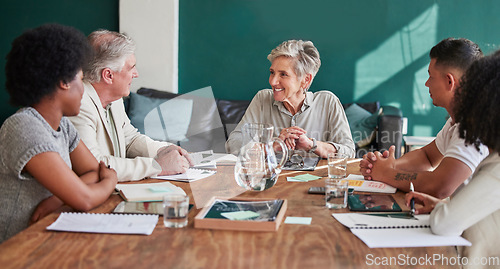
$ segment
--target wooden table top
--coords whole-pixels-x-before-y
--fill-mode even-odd
[[[188,227],[182,229],[164,228],[162,216],[151,236],[57,232],[44,230],[58,217],[59,213],[53,213],[0,245],[0,263],[3,268],[368,268],[390,262],[394,266],[438,255],[442,257],[457,257],[454,247],[403,248],[385,248],[371,249],[331,216],[332,213],[348,212],[348,209],[332,210],[325,208],[323,195],[308,194],[307,190],[313,186],[323,186],[328,171],[323,159],[316,170],[307,172],[324,178],[309,182],[287,182],[285,177],[305,173],[292,171],[283,171],[275,186],[263,192],[243,192],[239,197],[280,198],[288,200],[288,208],[285,216],[312,217],[312,225],[282,224],[277,232],[256,232],[194,229],[194,217],[201,210],[195,206],[190,210]],[[228,186],[235,186],[232,166],[219,166],[215,175],[197,182],[206,186],[203,190],[217,195],[227,193]],[[90,212],[97,213],[109,213],[123,199],[117,195],[112,195],[105,203]],[[197,197],[201,184],[174,182],[174,184],[183,188],[198,205],[206,198],[193,197],[193,189]],[[348,166],[348,172],[359,174],[359,160],[350,160]],[[394,195],[399,205],[405,210],[403,193],[399,192]],[[424,263],[417,266],[419,268],[430,268],[436,265]],[[141,182],[157,182],[158,180],[147,179]],[[447,267],[439,264],[440,268]]]

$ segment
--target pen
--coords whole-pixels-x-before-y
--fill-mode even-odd
[[[410,202],[411,210],[410,214],[413,216],[415,215],[415,205],[414,198],[412,198]],[[413,192],[414,192],[414,187],[412,181],[410,184],[410,191]]]

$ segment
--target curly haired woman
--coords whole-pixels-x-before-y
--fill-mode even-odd
[[[82,67],[87,60],[91,51],[85,36],[79,31],[71,27],[54,24],[47,24],[26,32],[14,40],[11,50],[7,56],[6,69],[6,86],[12,104],[23,107],[5,121],[0,130],[0,205],[0,242],[4,241],[62,205],[66,204],[77,210],[87,211],[103,203],[113,191],[117,181],[116,172],[103,164],[99,164],[80,139],[75,128],[65,116],[78,115],[83,92],[82,75]]]
[[[454,104],[455,121],[460,123],[460,135],[471,146],[479,147],[481,143],[489,147],[490,153],[478,166],[473,175],[470,183],[457,192],[448,203],[426,194],[415,192],[409,193],[406,198],[408,204],[413,197],[416,203],[423,205],[416,213],[431,213],[431,228],[434,233],[442,235],[461,235],[472,243],[472,247],[464,247],[460,249],[460,257],[466,257],[465,267],[498,267],[500,254],[500,205],[499,201],[500,195],[500,139],[500,106],[500,55],[500,51],[478,60],[472,64],[462,79],[460,89],[455,93]]]

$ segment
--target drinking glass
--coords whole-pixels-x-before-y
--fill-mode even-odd
[[[182,194],[166,194],[163,199],[164,219],[164,226],[172,228],[182,228],[187,226],[188,222],[188,218],[187,218],[189,206],[189,196]]]
[[[328,156],[328,177],[325,182],[325,199],[326,207],[334,209],[343,208],[347,207],[347,203],[348,181],[344,178],[346,177],[347,163],[347,155],[340,153],[329,153]]]

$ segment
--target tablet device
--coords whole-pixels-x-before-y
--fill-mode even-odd
[[[392,196],[387,194],[354,194],[352,195],[348,195],[348,206],[351,211],[379,212],[401,212],[402,210]]]
[[[320,194],[325,195],[325,187],[310,187],[308,191],[309,194]]]
[[[133,202],[121,201],[116,207],[113,211],[113,213],[136,214],[152,214],[163,215],[163,207],[162,202]],[[189,204],[189,210],[194,206],[193,204]]]
[[[162,202],[133,202],[121,201],[116,207],[113,211],[113,213],[139,214],[152,214],[163,215],[163,209]]]

